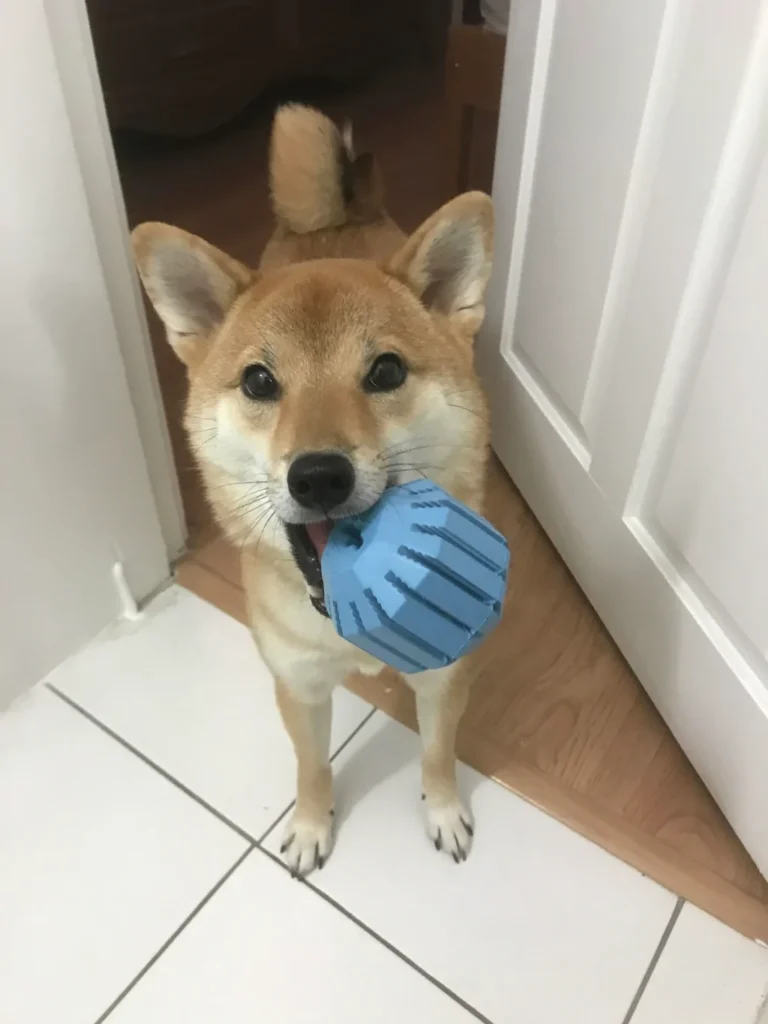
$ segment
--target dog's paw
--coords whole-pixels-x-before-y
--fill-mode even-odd
[[[470,812],[457,800],[451,803],[434,803],[426,799],[425,804],[428,834],[436,849],[451,856],[457,864],[466,860],[470,850],[474,833],[474,825]]]
[[[333,811],[320,817],[309,817],[296,813],[290,819],[284,833],[281,851],[292,877],[304,877],[317,868],[322,868],[331,852],[333,841]]]

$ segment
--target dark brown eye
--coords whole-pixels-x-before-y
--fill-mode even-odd
[[[278,397],[280,388],[276,379],[266,367],[260,364],[256,364],[244,368],[241,379],[241,389],[248,399],[260,401],[272,400]]]
[[[407,369],[401,358],[393,353],[384,353],[375,360],[364,382],[365,391],[376,392],[384,392],[394,390],[402,386],[407,376]]]

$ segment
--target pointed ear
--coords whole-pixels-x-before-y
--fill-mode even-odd
[[[478,329],[484,316],[484,296],[491,268],[493,245],[493,209],[490,197],[480,192],[471,192],[459,196],[447,203],[426,221],[409,239],[388,265],[388,269],[411,287],[427,308],[446,316],[464,333],[472,337]]]
[[[196,365],[206,354],[210,337],[223,320],[236,298],[251,282],[253,275],[249,269],[203,240],[180,229],[159,223],[144,223],[133,230],[132,241],[135,258],[141,279],[154,308],[165,325],[169,342],[180,359],[189,367]]]

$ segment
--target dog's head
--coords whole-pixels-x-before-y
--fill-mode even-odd
[[[255,272],[194,236],[162,224],[144,224],[133,233],[140,275],[178,355],[188,368],[190,386],[185,423],[217,517],[232,539],[241,544],[291,545],[311,586],[319,583],[301,557],[320,554],[333,520],[369,509],[388,486],[426,475],[470,502],[481,486],[488,427],[485,401],[473,370],[472,342],[483,315],[492,244],[492,207],[488,196],[471,192],[452,201],[427,220],[386,264],[350,259],[323,259]]]

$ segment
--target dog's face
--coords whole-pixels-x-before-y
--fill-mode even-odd
[[[320,587],[319,558],[334,520],[368,510],[388,486],[425,475],[451,490],[470,491],[479,485],[487,433],[486,405],[472,366],[472,339],[481,319],[490,255],[490,203],[485,196],[469,195],[454,201],[428,221],[385,268],[363,260],[316,260],[262,273],[250,271],[200,240],[163,225],[143,225],[134,236],[143,281],[191,378],[185,423],[218,520],[239,544],[290,546],[311,587]]]

